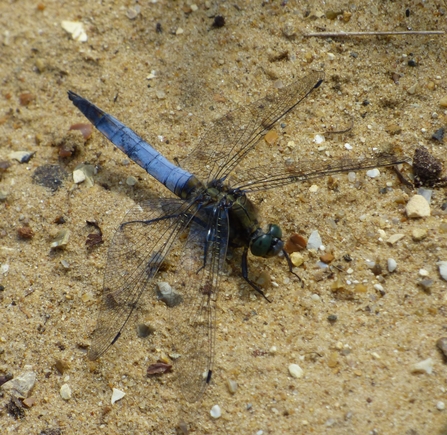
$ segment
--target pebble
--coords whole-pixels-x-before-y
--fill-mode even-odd
[[[407,89],[407,91],[409,95],[413,95],[415,94],[417,90],[419,85],[418,82],[417,82],[412,85],[412,86]]]
[[[419,218],[426,217],[430,216],[431,212],[430,211],[430,207],[426,199],[421,195],[414,195],[408,202],[406,206],[406,213],[409,218]]]
[[[447,281],[447,261],[440,261],[436,263],[439,267],[439,272],[443,280]]]
[[[388,258],[387,263],[387,267],[389,272],[391,273],[395,271],[397,267],[397,262],[392,258]]]
[[[285,249],[287,253],[292,254],[290,253],[301,251],[306,249],[307,243],[307,239],[304,237],[298,234],[292,234],[286,242],[284,248]]]
[[[41,185],[54,191],[58,190],[63,184],[63,179],[68,176],[67,172],[58,165],[43,165],[36,168],[32,177],[33,183]]]
[[[320,256],[320,260],[324,263],[328,264],[332,262],[334,259],[335,258],[333,254],[329,253],[326,253]]]
[[[414,228],[412,231],[412,237],[413,241],[417,241],[415,242],[421,241],[427,237],[428,236],[428,232],[427,229],[423,228]]]
[[[385,293],[385,291],[382,285],[380,284],[374,284],[374,286],[375,290],[379,291],[381,293]]]
[[[344,146],[347,150],[351,150],[353,149],[352,145],[348,144],[350,143],[345,143]]]
[[[63,384],[60,389],[60,395],[63,399],[68,401],[72,396],[72,391],[69,385],[67,384]]]
[[[441,127],[432,135],[432,139],[436,140],[440,142],[443,142],[445,131],[444,127]]]
[[[301,266],[304,262],[304,257],[298,252],[292,252],[294,253],[290,254],[290,259],[292,263],[295,267],[297,267]]]
[[[371,178],[376,178],[381,175],[379,169],[375,168],[366,172],[366,175]]]
[[[422,286],[423,291],[427,292],[425,293],[430,293],[431,290],[430,289],[432,286],[434,282],[433,280],[428,278],[425,278],[418,282],[418,284],[421,288]]]
[[[126,15],[130,20],[134,20],[139,15],[141,11],[141,7],[139,5],[135,5],[135,6],[130,8],[126,11]]]
[[[324,142],[325,142],[325,137],[322,135],[317,134],[317,135],[314,136],[314,143],[316,143],[318,145]]]
[[[443,337],[439,339],[438,339],[436,343],[438,348],[441,350],[445,358],[447,359],[447,337]]]
[[[418,373],[424,372],[430,375],[433,371],[433,363],[434,363],[432,358],[427,359],[419,362],[413,365],[413,370],[411,371]]]
[[[391,135],[395,135],[400,134],[402,130],[400,126],[399,125],[394,123],[390,123],[385,127],[385,131],[389,134]]]
[[[115,388],[113,388],[112,391],[111,403],[112,405],[119,400],[123,398],[123,397],[127,394],[122,391]]]
[[[235,394],[237,390],[238,386],[237,382],[233,380],[229,379],[227,381],[227,386],[228,390],[231,394]]]
[[[86,186],[91,188],[94,184],[94,179],[93,177],[96,171],[94,166],[93,165],[83,164],[84,163],[77,165],[73,172],[73,180],[75,184],[78,184],[85,181]]]
[[[56,248],[61,247],[67,245],[69,240],[70,234],[70,230],[66,229],[61,229],[56,235],[53,242],[51,243],[50,247],[52,248]]]
[[[317,250],[322,246],[322,242],[321,237],[319,234],[318,230],[316,230],[312,232],[308,240],[307,247],[307,249],[313,249]]]
[[[444,402],[440,401],[438,401],[436,405],[436,408],[440,411],[444,410],[445,409],[445,405]]]
[[[419,187],[417,191],[417,194],[423,196],[429,204],[430,204],[433,192],[434,191],[430,189],[426,189],[423,187]]]
[[[84,29],[83,24],[82,22],[65,21],[65,20],[61,22],[62,29],[63,28],[67,33],[71,34],[73,40],[75,40],[79,42],[85,42],[89,39]]]
[[[269,145],[273,145],[276,143],[279,138],[279,137],[278,133],[274,130],[270,130],[264,137],[265,142]]]
[[[352,183],[356,181],[356,173],[354,172],[349,172],[348,175],[348,181]]]
[[[182,296],[174,291],[168,282],[157,282],[157,295],[158,299],[162,300],[168,307],[174,307],[180,304],[183,300]]]
[[[440,106],[443,107],[447,108],[447,96],[445,96],[441,98],[439,102]]]
[[[17,160],[20,163],[28,163],[33,155],[35,154],[35,152],[23,151],[16,151],[8,154],[9,159],[13,160]]]
[[[428,271],[424,269],[420,269],[419,271],[419,275],[423,277],[425,277],[429,276],[429,272]]]
[[[221,417],[221,410],[219,406],[220,405],[215,405],[211,408],[210,413],[211,417],[217,419]]]
[[[137,184],[138,180],[134,177],[132,176],[128,176],[126,180],[126,184],[129,186],[133,186]]]
[[[405,238],[405,234],[397,233],[399,234],[394,234],[388,238],[387,243],[391,245],[393,245],[403,238],[404,236]]]
[[[309,188],[309,192],[312,193],[314,193],[318,191],[319,187],[318,185],[313,185]]]
[[[19,398],[26,398],[29,394],[34,386],[36,381],[36,373],[33,371],[31,366],[26,365],[24,368],[26,370],[17,376],[3,384],[0,388],[2,391],[6,391],[10,394],[15,396]]]
[[[79,131],[82,135],[84,139],[84,140],[88,140],[92,135],[93,131],[93,125],[89,123],[77,123],[70,126],[69,131]]]
[[[300,366],[296,364],[290,364],[288,368],[290,375],[295,378],[300,378],[303,376],[304,372]]]

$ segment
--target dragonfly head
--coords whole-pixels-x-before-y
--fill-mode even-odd
[[[269,224],[266,231],[259,228],[256,230],[251,239],[250,246],[250,250],[253,255],[266,258],[275,256],[279,254],[283,249],[284,243],[281,239],[282,235],[282,232],[279,226],[274,224]]]

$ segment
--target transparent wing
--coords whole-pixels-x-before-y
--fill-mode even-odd
[[[371,158],[355,159],[350,158],[330,159],[330,161],[312,160],[295,161],[291,159],[287,160],[282,164],[277,164],[265,165],[241,172],[232,174],[231,181],[232,188],[242,190],[246,192],[265,190],[293,183],[322,177],[334,174],[386,166],[390,166],[402,163],[409,162],[408,157],[388,155],[383,155]]]
[[[276,94],[267,96],[246,106],[240,107],[215,121],[202,137],[198,146],[185,159],[180,162],[180,166],[195,175],[203,182],[209,182],[215,179],[220,179],[228,175],[238,163],[256,144],[262,138],[264,133],[273,127],[275,123],[298,105],[314,88],[318,87],[324,78],[324,72],[313,72],[308,75],[297,80],[288,86],[278,90]]]
[[[184,276],[178,278],[184,281],[186,285],[183,294],[183,303],[171,309],[172,324],[173,350],[179,357],[174,364],[174,369],[178,383],[185,399],[191,402],[197,401],[210,381],[214,359],[216,316],[216,304],[219,287],[219,278],[224,265],[228,243],[228,217],[226,208],[217,206],[211,211],[192,221],[189,235],[183,252],[182,267],[178,272]]]
[[[89,359],[94,360],[104,353],[118,338],[136,306],[142,294],[147,288],[174,243],[179,240],[179,235],[187,226],[197,211],[196,207],[180,199],[154,199],[132,208],[127,214],[125,219],[115,233],[109,252],[104,279],[103,296],[96,328],[94,332],[91,346],[88,353]]]

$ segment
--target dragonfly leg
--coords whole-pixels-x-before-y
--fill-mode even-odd
[[[260,289],[260,287],[256,285],[253,281],[248,278],[248,247],[245,247],[243,253],[241,262],[242,276],[247,283],[257,292],[263,296],[268,302],[271,302],[266,296],[264,292]]]
[[[289,268],[289,272],[296,276],[301,283],[301,286],[304,287],[304,282],[299,275],[294,272],[293,271],[293,265],[291,260],[290,257],[285,250],[282,250],[283,254],[286,259]]]

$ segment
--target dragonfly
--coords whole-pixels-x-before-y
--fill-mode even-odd
[[[396,165],[408,161],[404,156],[382,155],[361,159],[342,158],[331,161],[288,159],[273,161],[244,170],[240,169],[242,161],[255,150],[266,134],[277,122],[294,109],[324,81],[324,72],[314,71],[275,91],[275,95],[268,95],[245,106],[241,106],[217,119],[201,138],[197,146],[183,159],[174,164],[167,159],[128,127],[84,98],[69,90],[68,97],[86,118],[111,142],[174,194],[169,197],[149,199],[131,209],[116,231],[109,249],[97,324],[88,353],[88,359],[96,360],[117,341],[144,293],[154,288],[156,278],[161,272],[165,261],[173,249],[181,249],[182,261],[175,272],[184,285],[180,291],[181,302],[171,307],[176,355],[174,369],[184,398],[191,403],[197,401],[211,381],[215,355],[217,301],[228,249],[241,248],[241,275],[251,288],[267,299],[263,291],[249,276],[248,256],[268,258],[283,254],[292,272],[291,262],[285,250],[280,227],[276,224],[261,225],[257,208],[247,195],[252,193],[335,174],[364,169]]]

